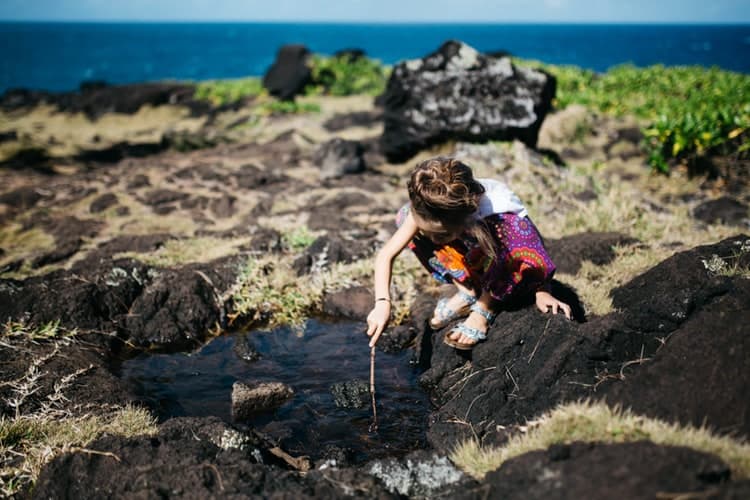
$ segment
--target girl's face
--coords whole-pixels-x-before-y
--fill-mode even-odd
[[[464,229],[462,225],[448,225],[439,221],[427,220],[414,213],[414,219],[417,225],[419,234],[429,239],[434,243],[438,245],[444,245],[458,238]]]

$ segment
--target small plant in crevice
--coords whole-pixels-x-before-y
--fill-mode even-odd
[[[734,242],[735,247],[730,255],[720,256],[716,254],[712,254],[708,259],[701,259],[703,266],[711,273],[715,275],[731,277],[738,276],[750,278],[750,239]]]
[[[285,249],[291,251],[298,251],[303,250],[310,246],[317,238],[318,236],[306,227],[305,226],[301,226],[282,233],[282,244]]]

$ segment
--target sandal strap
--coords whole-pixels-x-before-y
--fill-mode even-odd
[[[477,297],[461,290],[459,289],[457,292],[459,296],[464,302],[470,306],[474,305],[477,301]]]
[[[486,339],[486,334],[479,329],[468,326],[464,323],[461,323],[455,327],[455,329],[470,339],[478,341]]]
[[[482,306],[475,302],[475,303],[471,304],[470,309],[472,312],[476,312],[482,316],[487,320],[489,325],[493,323],[497,316],[497,313],[494,313],[483,308]]]

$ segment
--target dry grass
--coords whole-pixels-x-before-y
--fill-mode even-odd
[[[210,237],[197,237],[192,238],[167,240],[161,248],[149,253],[124,252],[113,255],[113,259],[124,258],[131,258],[153,266],[162,267],[168,267],[191,263],[209,262],[223,257],[237,253],[238,248],[249,241],[249,238],[225,239]]]
[[[374,256],[348,264],[336,263],[331,265],[323,258],[314,264],[310,274],[303,277],[298,277],[291,266],[298,253],[290,252],[280,258],[276,256],[258,258],[250,257],[239,273],[238,280],[231,293],[234,311],[232,318],[240,317],[254,321],[268,323],[271,327],[286,324],[299,324],[312,315],[320,313],[322,309],[322,301],[325,294],[355,286],[372,286],[373,262]],[[411,306],[418,294],[420,286],[420,276],[425,274],[414,256],[406,252],[394,262],[392,285],[394,308],[392,315],[392,325],[400,324],[408,315]],[[285,239],[291,250],[294,241],[304,242],[309,232],[299,231],[292,234],[300,239],[290,238]]]
[[[45,367],[50,360],[63,355],[63,347],[76,343],[78,331],[62,328],[57,321],[35,327],[27,323],[8,321],[0,333],[0,353],[5,356],[33,353],[24,372],[9,381],[4,376],[0,383],[4,396],[1,406],[11,411],[0,417],[0,496],[7,497],[25,490],[35,482],[43,466],[61,453],[79,450],[100,435],[107,433],[129,436],[155,433],[156,421],[146,409],[129,406],[104,408],[96,407],[96,414],[89,413],[91,409],[72,405],[65,394],[74,382],[94,367],[87,366],[64,373],[47,371]]]
[[[30,140],[5,143],[0,150],[0,159],[5,159],[16,151],[21,144],[25,147],[42,146],[53,156],[68,156],[76,154],[80,149],[92,149],[103,148],[110,144],[126,140],[133,142],[159,142],[163,131],[171,128],[176,130],[196,131],[205,123],[205,118],[192,118],[187,108],[176,106],[144,106],[133,115],[113,113],[109,113],[94,121],[89,120],[83,113],[59,113],[54,106],[41,105],[24,114],[0,112],[0,130],[16,130],[19,137],[30,137]]]
[[[55,241],[53,236],[40,229],[35,228],[24,230],[21,224],[17,223],[10,223],[4,226],[0,226],[0,246],[5,252],[2,258],[0,258],[0,268],[19,258],[26,258],[27,260],[31,257],[53,249],[55,245]]]
[[[157,431],[155,418],[145,409],[128,406],[111,411],[104,415],[73,416],[61,414],[41,414],[25,415],[13,418],[0,417],[0,459],[3,463],[0,467],[0,495],[11,496],[29,487],[36,481],[43,466],[57,456],[67,452],[79,451],[99,436],[105,433],[120,435],[127,437],[146,434],[153,434]]]
[[[481,480],[486,473],[495,470],[508,460],[531,451],[547,449],[551,445],[578,441],[591,442],[617,443],[648,440],[658,445],[681,446],[716,455],[728,464],[735,479],[750,478],[750,444],[742,440],[715,434],[708,429],[669,423],[659,420],[637,415],[625,410],[609,407],[603,403],[580,402],[561,405],[527,425],[525,433],[512,437],[505,446],[497,448],[483,448],[474,440],[465,441],[455,449],[451,456],[453,462],[468,474]]]

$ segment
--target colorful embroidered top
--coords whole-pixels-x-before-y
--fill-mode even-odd
[[[489,179],[479,179],[486,191],[481,200],[475,218],[484,220],[495,241],[496,258],[486,255],[473,236],[464,231],[457,239],[441,246],[420,235],[415,236],[408,245],[426,269],[438,280],[445,283],[456,281],[475,289],[489,291],[493,298],[499,301],[535,291],[549,282],[555,271],[555,266],[547,252],[540,234],[528,216],[527,211],[518,197],[503,183]],[[399,227],[408,215],[411,206],[408,202],[399,211],[396,222]]]

